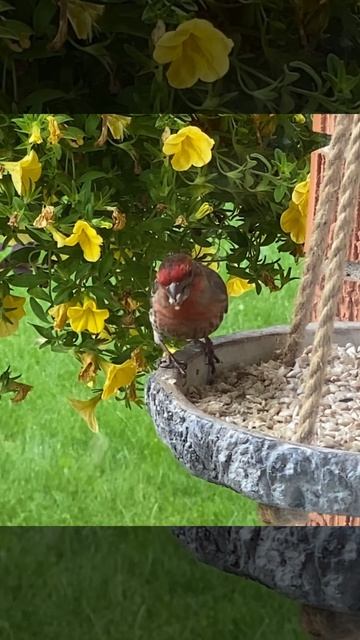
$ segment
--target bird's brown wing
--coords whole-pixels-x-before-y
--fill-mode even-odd
[[[210,286],[215,295],[216,299],[221,303],[221,300],[223,300],[224,308],[224,315],[228,310],[228,295],[225,283],[219,275],[214,270],[207,267],[204,267],[206,271],[206,276],[208,280]]]

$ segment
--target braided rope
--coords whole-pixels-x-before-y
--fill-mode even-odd
[[[306,326],[309,322],[314,299],[316,286],[320,278],[322,263],[326,248],[330,226],[335,217],[337,200],[341,179],[341,174],[343,157],[351,135],[351,115],[339,115],[336,120],[336,126],[328,151],[324,180],[322,184],[308,253],[305,261],[304,270],[297,297],[293,320],[284,354],[284,364],[293,366],[304,338]]]
[[[321,298],[321,308],[318,326],[315,334],[309,369],[304,390],[304,396],[300,412],[299,421],[298,439],[302,442],[309,442],[314,434],[319,407],[321,400],[327,362],[331,349],[333,328],[337,305],[341,290],[348,247],[350,242],[358,199],[360,179],[360,114],[351,115],[352,127],[350,142],[348,146],[344,171],[340,194],[337,219],[334,230],[334,239],[330,250],[328,262],[328,270],[325,277],[325,283]],[[316,270],[318,274],[324,255],[323,251],[316,265]],[[343,123],[346,116],[340,116],[340,123],[338,128],[343,129]],[[345,150],[346,145],[342,145],[342,150]]]

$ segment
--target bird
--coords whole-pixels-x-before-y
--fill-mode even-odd
[[[155,278],[151,296],[151,306],[149,316],[153,331],[154,342],[163,349],[163,358],[159,366],[173,366],[184,375],[186,367],[169,350],[165,343],[166,339],[177,339],[187,341],[195,341],[202,346],[211,374],[215,374],[215,363],[219,362],[209,335],[219,327],[228,309],[228,293],[224,282],[220,276],[213,270],[184,253],[169,255],[162,261]]]

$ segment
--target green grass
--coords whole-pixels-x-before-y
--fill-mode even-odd
[[[0,591],[0,637],[4,640],[57,640],[67,638],[71,640],[221,640],[305,640],[305,635],[300,630],[298,604],[260,585],[201,564],[173,538],[171,532],[165,529],[116,528],[66,529],[21,529],[0,529],[1,552],[0,557],[1,582]]]
[[[93,435],[67,402],[67,398],[79,394],[77,381],[78,363],[70,356],[37,349],[37,335],[25,318],[21,323],[18,334],[0,341],[0,372],[10,363],[14,373],[22,373],[22,380],[35,386],[26,400],[15,407],[6,396],[1,400],[0,464],[2,483],[0,494],[0,525],[250,525],[258,523],[255,504],[228,489],[209,484],[190,475],[174,458],[171,453],[157,438],[153,424],[145,409],[128,410],[115,401],[102,402],[97,413],[102,430],[99,435]],[[228,317],[217,333],[226,334],[244,329],[287,323],[290,319],[297,282],[292,282],[279,293],[265,291],[258,296],[252,291],[231,300]]]

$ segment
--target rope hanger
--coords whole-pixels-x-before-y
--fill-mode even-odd
[[[360,177],[360,114],[351,115],[341,114],[336,116],[335,130],[328,148],[324,178],[322,184],[309,249],[295,306],[294,316],[284,355],[284,363],[289,366],[293,365],[302,345],[314,302],[316,287],[319,282],[325,260],[330,227],[336,216],[333,238],[327,262],[323,289],[320,300],[320,316],[314,338],[309,367],[305,381],[303,398],[299,417],[298,438],[299,442],[311,442],[315,434],[316,424],[325,378],[328,359],[331,352],[332,338],[337,307],[343,281],[347,256],[358,204]]]

